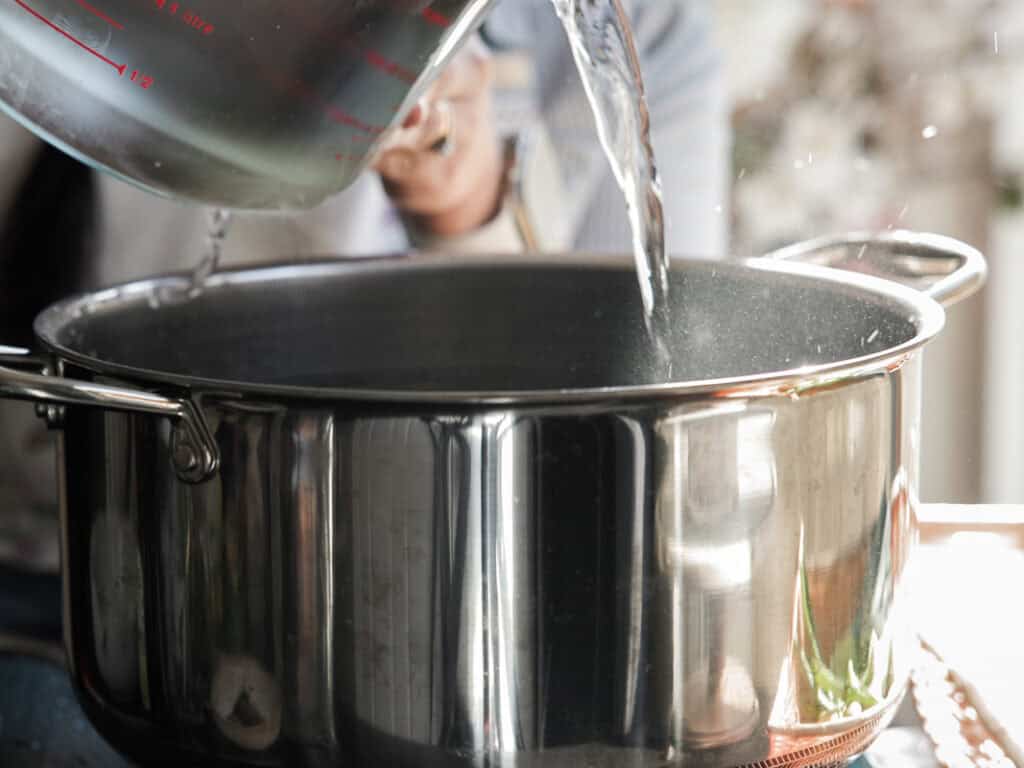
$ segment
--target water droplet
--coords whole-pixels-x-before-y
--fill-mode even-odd
[[[875,341],[878,337],[880,333],[879,329],[876,328],[872,333],[868,336],[867,341],[869,344]]]
[[[159,169],[160,168],[162,167],[162,162],[160,161],[154,161],[154,164],[153,162],[154,167]]]
[[[938,134],[938,128],[934,125],[928,125],[922,130],[921,135],[925,140],[929,140],[935,138]]]
[[[993,33],[993,43],[994,51],[995,55],[999,55],[999,43],[998,30]]]
[[[656,173],[648,126],[649,116],[633,39],[620,3],[585,3],[578,0],[554,0],[555,9],[564,26],[577,67],[594,115],[599,141],[624,195],[633,235],[633,246],[647,331],[656,347],[661,349],[669,326],[668,279],[664,245],[664,216],[661,187]]]
[[[737,177],[737,180],[741,180],[745,178],[747,171],[748,170],[744,167],[739,170]]]

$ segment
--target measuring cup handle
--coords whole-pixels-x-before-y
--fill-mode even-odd
[[[783,248],[768,254],[766,258],[802,262],[873,275],[917,289],[948,307],[970,296],[982,286],[987,274],[987,265],[980,251],[958,240],[941,235],[903,231],[888,231],[880,233],[854,233],[811,240]]]
[[[208,479],[219,468],[219,450],[200,410],[191,400],[166,398],[146,391],[102,385],[50,375],[17,370],[13,366],[38,369],[40,361],[26,350],[0,346],[0,397],[35,402],[40,413],[50,421],[55,420],[55,406],[73,405],[95,407],[114,411],[157,415],[169,418],[174,424],[172,435],[172,457],[177,475],[182,481],[195,484]]]

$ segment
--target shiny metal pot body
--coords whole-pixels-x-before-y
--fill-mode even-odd
[[[942,309],[927,298],[911,339],[845,366],[818,366],[813,375],[753,376],[745,385],[673,386],[470,398],[438,389],[431,398],[307,393],[196,383],[184,410],[142,413],[113,395],[132,390],[181,397],[180,375],[156,388],[151,376],[99,370],[44,324],[41,333],[77,390],[46,398],[8,371],[7,393],[78,404],[47,414],[63,428],[61,468],[67,651],[80,695],[91,717],[114,744],[147,762],[284,766],[597,766],[601,767],[836,765],[865,746],[886,723],[903,692],[913,651],[902,574],[911,548],[917,479],[921,338],[937,331]],[[82,406],[98,396],[106,408]]]
[[[677,749],[735,744],[735,765],[764,758],[806,728],[813,739],[823,717],[852,728],[881,718],[901,694],[909,663],[901,578],[911,536],[907,491],[916,480],[920,364],[916,356],[898,369],[799,397],[756,398],[724,403],[672,401],[594,409],[391,410],[374,414],[339,405],[220,400],[204,403],[222,453],[221,472],[201,486],[178,482],[153,417],[81,410],[68,413],[63,456],[70,655],[85,697],[113,731],[112,738],[164,739],[215,756],[288,765],[458,765],[631,766],[666,765]]]

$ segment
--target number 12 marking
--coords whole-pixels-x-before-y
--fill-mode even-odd
[[[142,89],[149,89],[153,84],[154,80],[151,76],[140,74],[138,70],[133,70],[130,76],[130,80],[139,84]]]

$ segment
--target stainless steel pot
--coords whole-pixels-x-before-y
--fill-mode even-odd
[[[147,763],[288,766],[477,766],[482,768],[835,765],[865,747],[887,722],[903,692],[911,656],[903,571],[914,537],[922,347],[944,324],[941,305],[976,288],[985,264],[976,251],[946,238],[892,233],[811,243],[741,265],[680,261],[674,268],[673,381],[666,383],[644,331],[630,260],[610,257],[472,259],[428,257],[287,266],[221,274],[196,300],[153,306],[184,279],[150,280],[67,301],[42,313],[36,327],[55,376],[0,370],[2,393],[41,402],[42,413],[62,431],[60,466],[67,651],[83,705],[111,742]]]

